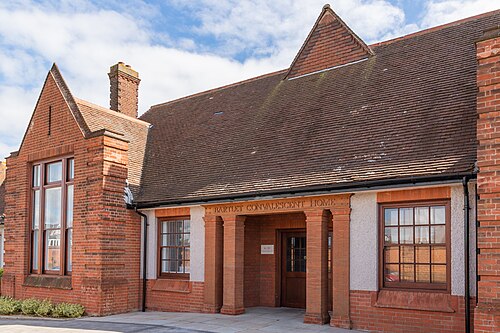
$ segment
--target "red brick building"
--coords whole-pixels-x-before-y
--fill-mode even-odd
[[[5,187],[4,182],[5,176],[6,166],[5,162],[1,161],[0,162],[0,268],[3,268],[4,250],[4,220],[5,214],[4,216],[5,206],[4,208],[5,202]]]
[[[139,74],[121,62],[110,68],[110,110],[73,97],[55,64],[49,72],[20,148],[7,159],[6,198],[6,252],[2,294],[18,298],[37,297],[84,304],[89,314],[101,315],[138,310],[209,312],[237,315],[254,306],[305,308],[304,322],[380,332],[465,332],[467,327],[476,332],[500,332],[500,238],[498,136],[500,97],[500,10],[373,45],[366,44],[326,5],[290,68],[155,106],[137,119]]]

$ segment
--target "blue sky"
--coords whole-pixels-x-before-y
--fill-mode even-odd
[[[152,105],[247,78],[288,67],[327,0],[202,0],[198,1],[168,0],[158,1],[120,0],[9,0],[0,2],[0,159],[18,148],[48,70],[54,61],[58,64],[74,95],[100,105],[108,106],[109,86],[107,75],[110,66],[119,61],[124,61],[139,72],[142,80],[140,88],[140,113],[144,112]],[[367,44],[398,37],[413,32],[492,10],[500,9],[500,0],[329,0],[330,5]]]

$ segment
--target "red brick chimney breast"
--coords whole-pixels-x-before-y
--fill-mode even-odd
[[[110,71],[108,74],[110,81],[110,109],[132,117],[137,118],[138,114],[138,88],[140,81],[138,72],[132,69],[129,65],[125,65],[123,62],[120,62],[110,67]]]

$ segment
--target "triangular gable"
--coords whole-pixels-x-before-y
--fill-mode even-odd
[[[37,109],[44,91],[48,83],[49,78],[53,79],[62,96],[65,101],[84,137],[87,137],[91,132],[88,127],[84,120],[72,94],[71,93],[60,72],[56,64],[54,63],[47,75],[33,112],[29,122],[28,128],[25,132],[22,140],[20,145],[20,149],[21,149],[25,141],[28,132],[31,127],[35,113]]]
[[[369,57],[373,54],[372,50],[350,29],[330,7],[329,5],[325,5],[321,13],[311,31],[290,67],[285,78],[289,79],[317,72],[360,61]]]
[[[54,78],[56,83],[60,90],[74,117],[81,130],[86,138],[91,132],[86,123],[79,109],[75,100],[63,78],[56,64],[54,63],[50,71]]]

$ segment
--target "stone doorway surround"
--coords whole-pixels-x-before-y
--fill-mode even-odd
[[[306,218],[307,252],[306,293],[306,309],[304,317],[304,323],[324,324],[329,321],[332,326],[347,328],[351,327],[349,312],[349,250],[350,194],[335,195],[239,202],[225,204],[205,205],[205,284],[204,307],[205,312],[236,315],[244,313],[244,237],[246,216],[268,214],[302,212]],[[332,294],[328,294],[328,231],[330,222],[333,231],[332,248]],[[328,308],[329,299],[332,299],[333,311],[329,315]]]

